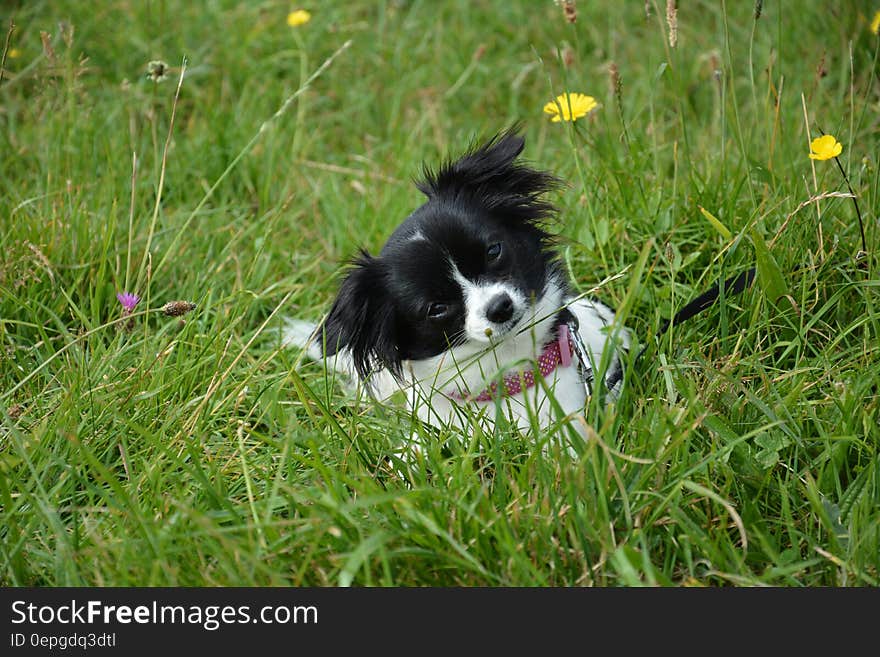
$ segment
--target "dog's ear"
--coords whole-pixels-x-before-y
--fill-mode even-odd
[[[387,274],[383,262],[362,251],[343,281],[335,301],[318,334],[324,341],[325,354],[331,355],[344,348],[349,350],[356,370],[361,379],[366,379],[370,373],[383,366],[398,377],[401,369],[401,359],[396,345],[394,308],[387,291]]]
[[[456,199],[474,202],[491,211],[498,211],[511,218],[531,222],[547,218],[555,212],[555,207],[541,198],[543,194],[559,186],[560,181],[551,174],[525,166],[516,162],[524,147],[525,139],[513,128],[494,137],[484,144],[472,149],[457,160],[444,164],[436,173],[425,168],[425,178],[416,186],[431,199]]]

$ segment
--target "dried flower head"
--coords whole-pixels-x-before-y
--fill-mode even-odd
[[[823,161],[835,158],[842,152],[842,144],[838,142],[834,136],[828,134],[812,140],[810,146],[811,152],[808,154],[811,159]]]
[[[671,48],[675,48],[677,44],[677,35],[678,31],[677,16],[677,0],[667,0],[666,7],[666,18],[669,30],[669,44]]]
[[[190,312],[196,308],[196,304],[185,300],[177,300],[166,303],[162,308],[162,311],[165,316],[176,317],[184,315]]]
[[[147,63],[147,77],[155,83],[161,82],[168,78],[170,67],[164,61],[158,60],[153,60]]]
[[[50,64],[55,65],[56,61],[56,55],[52,45],[51,36],[47,31],[40,31],[41,42],[43,48],[43,52]]]
[[[75,29],[74,25],[66,21],[60,21],[58,24],[59,31],[62,39],[68,48],[72,47]]]
[[[615,61],[611,61],[608,68],[609,82],[612,93],[619,103],[622,98],[622,87],[619,69]]]
[[[302,9],[298,9],[288,14],[287,19],[287,24],[291,27],[297,27],[305,24],[309,22],[311,18],[310,12]]]
[[[575,4],[575,0],[562,0],[562,5],[564,16],[567,22],[571,23],[575,23],[577,19],[577,9]]]
[[[552,115],[552,122],[569,121],[573,122],[593,111],[599,105],[594,98],[580,93],[564,93],[545,105],[543,109],[544,113]]]

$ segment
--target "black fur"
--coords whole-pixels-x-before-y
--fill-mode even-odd
[[[387,286],[387,268],[381,260],[372,257],[362,250],[360,256],[353,261],[351,270],[342,283],[335,301],[322,327],[325,354],[333,354],[342,348],[350,348],[357,372],[364,378],[370,371],[375,363],[382,363],[388,366],[397,363],[392,369],[396,374],[399,370],[399,360],[395,343],[394,310],[384,291]]]
[[[533,299],[541,295],[549,275],[563,281],[548,234],[542,228],[543,222],[553,216],[556,209],[541,196],[559,184],[557,178],[515,162],[524,147],[524,139],[511,130],[499,135],[434,172],[425,169],[425,179],[416,185],[429,198],[395,230],[376,258],[363,251],[345,277],[336,300],[320,332],[327,355],[348,347],[360,378],[365,378],[377,368],[385,368],[398,377],[404,361],[432,357],[463,341],[464,303],[460,286],[452,278],[452,266],[471,281],[505,281]],[[490,259],[487,254],[493,245],[502,244],[500,257]],[[440,303],[446,310],[442,317],[432,316],[430,311]]]
[[[448,201],[459,199],[476,203],[487,210],[503,213],[509,218],[533,223],[551,216],[556,212],[554,206],[542,200],[541,196],[559,185],[559,180],[550,174],[514,163],[524,148],[525,139],[512,131],[508,131],[497,136],[453,162],[446,164],[436,174],[425,168],[425,179],[416,186],[430,199],[444,199]]]

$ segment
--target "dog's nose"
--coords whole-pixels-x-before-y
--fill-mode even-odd
[[[502,323],[507,321],[513,316],[513,302],[510,296],[506,293],[500,293],[491,299],[486,306],[486,316],[491,322],[498,323]]]

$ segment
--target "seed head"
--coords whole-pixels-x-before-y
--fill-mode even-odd
[[[675,48],[677,44],[677,34],[678,30],[677,19],[677,0],[667,0],[666,7],[666,18],[669,30],[669,42],[670,48]]]
[[[182,316],[190,312],[196,308],[196,304],[185,300],[177,300],[166,303],[162,308],[162,311],[165,316],[172,317],[177,317]]]
[[[620,103],[622,99],[622,85],[618,67],[616,63],[612,61],[609,65],[608,69],[609,79],[611,90],[618,103]]]
[[[147,77],[155,83],[161,82],[168,78],[169,71],[170,71],[168,64],[160,60],[151,60],[147,66]]]

